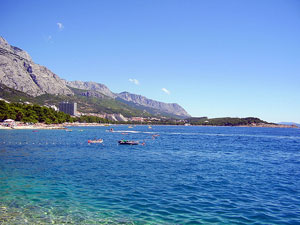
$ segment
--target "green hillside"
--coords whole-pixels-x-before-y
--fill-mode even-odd
[[[78,110],[79,112],[88,113],[120,113],[126,117],[141,116],[147,117],[152,115],[148,113],[138,109],[136,109],[124,103],[114,99],[108,97],[104,95],[100,98],[79,95],[87,90],[83,90],[71,88],[75,94],[74,96],[56,95],[46,94],[35,97],[30,96],[22,92],[10,88],[0,83],[0,97],[11,102],[25,102],[27,101],[35,104],[44,105],[46,104],[58,106],[59,103],[65,101],[73,102],[77,102]]]
[[[250,125],[254,123],[257,124],[271,124],[258,118],[253,117],[241,118],[233,118],[229,117],[215,118],[208,119],[207,117],[192,117],[185,120],[192,125],[201,125],[220,126],[235,126]]]

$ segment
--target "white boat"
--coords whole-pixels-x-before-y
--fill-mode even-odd
[[[99,139],[97,140],[88,140],[88,143],[103,143],[103,139]]]

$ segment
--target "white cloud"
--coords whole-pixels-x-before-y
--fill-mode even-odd
[[[48,43],[53,43],[54,41],[53,42],[53,37],[50,35],[46,35],[48,36],[43,36],[44,41]]]
[[[139,85],[139,81],[136,79],[129,78],[131,79],[128,80],[136,85]]]
[[[160,89],[167,94],[170,95],[170,91],[165,88]]]
[[[58,22],[57,25],[59,30],[63,30],[64,29],[64,25],[62,23]]]

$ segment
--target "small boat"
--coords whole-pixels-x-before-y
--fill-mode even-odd
[[[148,129],[152,129],[152,128],[149,124]]]
[[[137,145],[140,143],[137,141],[133,141],[125,140],[121,140],[117,142],[121,145]]]
[[[127,127],[129,128],[133,128],[133,126],[131,125],[129,126]]]
[[[72,132],[72,129],[65,129],[66,132]]]
[[[99,139],[97,140],[88,140],[88,143],[103,143],[103,139]]]

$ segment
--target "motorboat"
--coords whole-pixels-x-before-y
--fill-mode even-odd
[[[140,143],[137,141],[133,141],[125,140],[121,140],[117,142],[121,145],[137,145]]]

